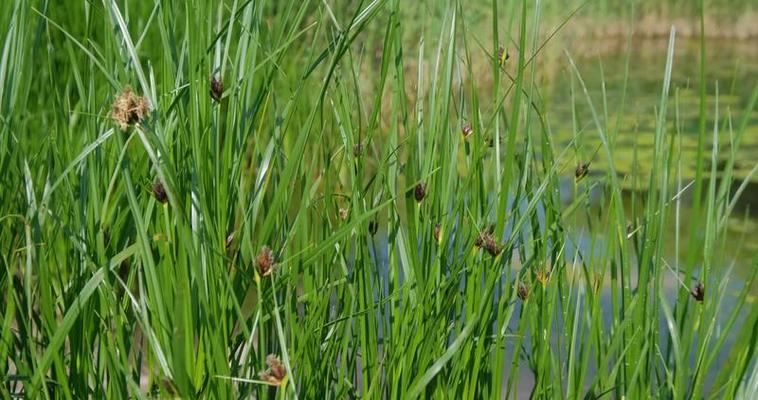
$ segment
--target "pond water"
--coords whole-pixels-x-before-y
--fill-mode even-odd
[[[585,82],[595,107],[610,131],[618,130],[614,161],[627,196],[643,192],[652,161],[656,114],[660,101],[668,39],[635,39],[631,42],[626,95],[623,91],[627,56],[624,41],[597,45],[595,51],[589,52],[567,42],[563,48],[556,46],[547,51],[543,67],[546,77],[542,89],[550,126],[555,142],[563,146],[568,146],[579,131],[584,145],[577,158],[586,160],[592,158],[591,171],[599,178],[609,166],[602,152],[594,153],[601,142],[578,80],[570,68],[566,51],[573,58]],[[706,170],[710,170],[712,141],[717,105],[719,118],[718,139],[720,167],[731,152],[730,139],[743,119],[747,117],[747,128],[735,157],[735,181],[731,188],[734,193],[743,182],[747,185],[728,224],[725,253],[733,255],[737,273],[746,275],[758,250],[758,173],[748,179],[750,172],[758,163],[758,110],[745,110],[758,80],[758,43],[754,41],[738,41],[714,40],[707,42],[707,141],[703,164]],[[699,120],[700,43],[696,40],[676,39],[668,115],[669,134],[677,134],[681,144],[682,186],[686,186],[694,176],[697,155]],[[681,222],[682,243],[685,243],[691,198],[691,189],[682,196]],[[573,176],[566,175],[563,200],[570,201],[573,188]],[[674,257],[673,239],[667,242],[667,255]],[[673,219],[666,237],[674,238],[676,226]],[[630,177],[633,170],[640,178],[635,188]],[[574,167],[565,168],[566,174],[573,174]],[[592,196],[597,202],[602,196]]]

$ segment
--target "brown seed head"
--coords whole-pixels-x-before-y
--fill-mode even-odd
[[[703,301],[705,293],[705,288],[703,282],[698,281],[691,291],[691,294],[696,301],[701,302]]]
[[[263,246],[260,252],[256,258],[256,265],[259,274],[263,277],[270,275],[273,271],[276,264],[274,255],[271,249],[267,246]]]
[[[439,242],[440,241],[441,233],[441,226],[438,222],[434,227],[433,232],[433,236],[435,240],[435,241]]]
[[[422,183],[420,183],[415,186],[414,193],[415,201],[420,202],[425,198],[426,192],[426,184]]]
[[[501,245],[499,245],[490,235],[490,238],[484,242],[483,248],[493,257],[497,256],[502,252],[503,248]]]
[[[583,178],[588,174],[589,170],[590,163],[585,163],[583,164],[577,165],[576,169],[575,170],[575,177],[577,181],[581,180]]]
[[[523,301],[527,299],[529,294],[529,290],[523,283],[519,283],[518,287],[517,292],[518,297]]]
[[[218,74],[213,74],[210,78],[210,95],[215,101],[220,103],[223,95],[224,90],[224,86],[222,78]]]
[[[473,133],[473,129],[470,123],[467,122],[462,125],[461,129],[462,133],[464,139],[466,139],[472,135]]]
[[[339,207],[339,216],[342,221],[347,220],[347,219],[349,215],[349,209],[345,207],[341,207],[340,209]]]
[[[259,375],[261,379],[275,386],[280,386],[287,374],[286,369],[279,358],[272,354],[271,354],[266,357],[266,363],[268,367],[267,371],[262,371]]]
[[[475,239],[474,244],[477,248],[481,248],[493,257],[497,256],[502,252],[503,248],[497,241],[493,235],[488,231],[484,231]]]
[[[127,130],[129,126],[137,123],[147,116],[150,105],[146,98],[135,95],[131,88],[127,86],[122,93],[115,100],[112,106],[111,117],[123,131]]]
[[[155,183],[154,184],[152,189],[153,195],[159,202],[163,204],[167,203],[168,199],[165,189],[164,185],[159,181]]]

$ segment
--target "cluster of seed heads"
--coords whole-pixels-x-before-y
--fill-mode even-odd
[[[259,373],[260,378],[265,381],[272,385],[277,386],[281,386],[282,383],[287,374],[286,370],[280,359],[276,355],[271,354],[266,357],[266,362],[268,369]]]

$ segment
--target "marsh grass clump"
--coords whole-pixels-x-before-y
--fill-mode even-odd
[[[138,123],[148,115],[150,104],[146,98],[136,95],[128,85],[124,90],[115,100],[112,106],[111,116],[122,131],[126,131],[128,127]]]
[[[561,2],[464,0],[418,4],[405,1],[142,1],[66,2],[66,7],[44,7],[49,1],[0,0],[0,244],[0,358],[4,362],[1,398],[374,399],[662,398],[667,399],[753,398],[756,357],[753,254],[735,242],[729,225],[740,193],[752,193],[754,159],[742,156],[753,142],[758,93],[747,73],[752,64],[741,60],[725,100],[718,97],[714,78],[733,69],[703,65],[699,79],[673,59],[682,46],[673,34],[666,57],[642,57],[643,66],[663,71],[660,81],[641,67],[636,44],[611,63],[572,57],[574,43],[553,20],[570,12]],[[704,282],[718,283],[706,303]],[[596,74],[595,64],[625,76]],[[578,11],[592,15],[591,1]]]

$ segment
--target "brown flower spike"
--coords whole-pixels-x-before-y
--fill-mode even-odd
[[[697,282],[697,284],[692,288],[691,293],[691,294],[696,301],[701,302],[703,301],[705,293],[705,288],[703,282]]]
[[[260,372],[259,376],[263,380],[274,386],[281,386],[282,383],[287,374],[286,370],[280,359],[276,355],[271,354],[266,357],[266,363],[269,368],[265,371]]]
[[[166,193],[164,185],[159,181],[154,184],[152,189],[153,195],[160,203],[165,204],[166,204],[168,200],[167,193]]]
[[[270,275],[273,271],[275,266],[275,259],[274,255],[272,251],[268,246],[264,246],[256,258],[256,265],[259,274],[263,277]]]
[[[122,94],[117,97],[112,106],[111,116],[122,131],[126,131],[130,125],[134,125],[147,116],[150,105],[146,98],[135,95],[131,88],[127,86],[124,90]]]

